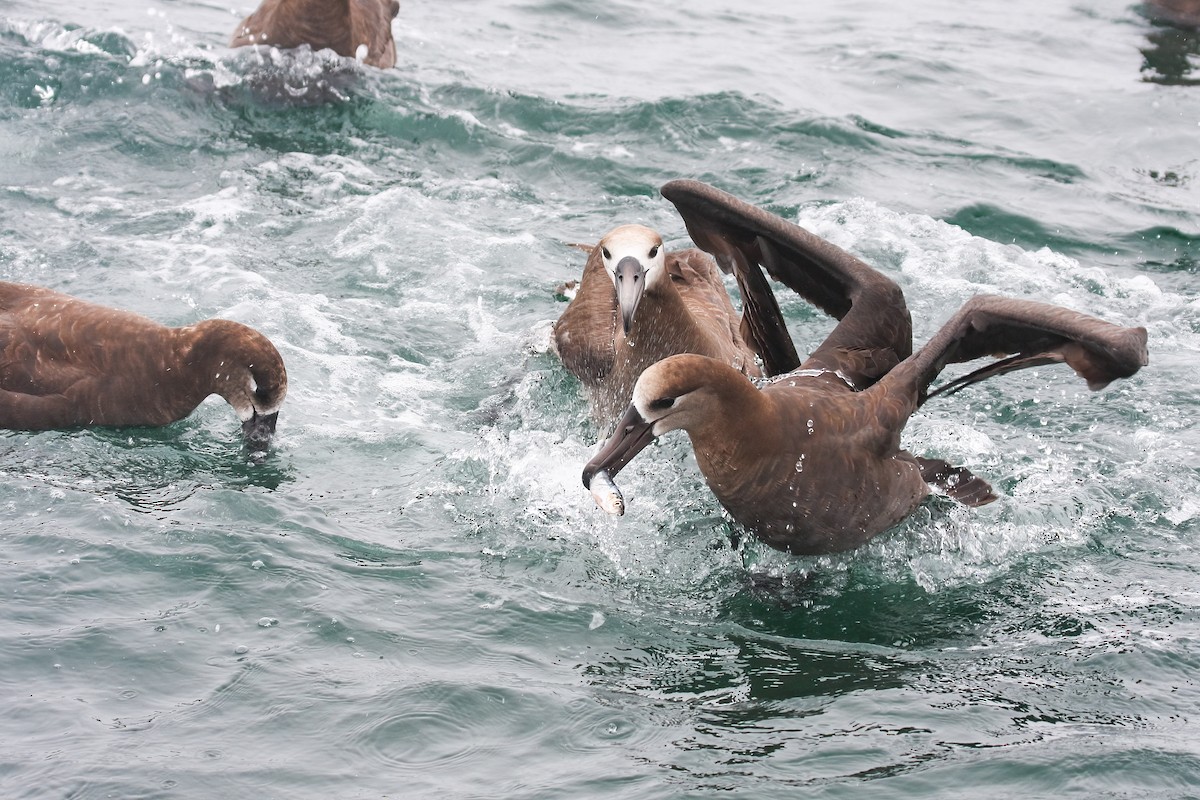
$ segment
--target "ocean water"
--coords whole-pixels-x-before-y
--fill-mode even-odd
[[[1176,798],[1200,796],[1200,380],[1200,34],[1155,24],[1133,3],[1101,2],[740,4],[724,1],[406,0],[395,24],[399,66],[383,72],[322,54],[229,51],[223,43],[250,3],[0,1],[0,279],[32,282],[178,324],[220,315],[258,327],[280,347],[291,379],[274,454],[262,465],[245,463],[232,411],[215,398],[170,428],[0,434],[0,796],[7,798],[439,798],[996,797]],[[700,178],[805,226],[868,260],[904,286],[920,343],[972,294],[990,292],[1057,303],[1149,330],[1151,366],[1095,394],[1061,367],[1014,374],[930,403],[905,431],[909,448],[965,464],[999,490],[1000,501],[976,511],[933,499],[906,523],[850,555],[795,559],[751,542],[737,547],[680,434],[665,439],[622,473],[630,510],[618,521],[595,509],[578,477],[596,439],[579,387],[548,350],[549,325],[564,308],[554,289],[583,268],[569,242],[592,241],[617,224],[642,221],[684,246],[687,233],[657,187],[674,177]],[[831,324],[794,297],[781,297],[799,349],[819,343]]]

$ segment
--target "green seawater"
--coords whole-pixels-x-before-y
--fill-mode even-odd
[[[36,283],[179,325],[218,315],[258,327],[280,347],[291,377],[275,452],[262,464],[245,463],[232,411],[214,398],[170,428],[0,434],[0,797],[7,798],[819,798],[1200,798],[1200,380],[1200,34],[1155,24],[1129,2],[735,4],[722,0],[599,3],[592,0],[405,0],[396,24],[397,69],[363,69],[323,54],[229,51],[223,43],[250,3],[0,1],[0,279]],[[809,228],[880,267],[904,287],[921,342],[970,296],[984,291],[1057,303],[1149,330],[1151,366],[1095,394],[1061,367],[1015,373],[927,405],[905,431],[907,447],[970,466],[1002,495],[982,510],[933,499],[906,523],[850,555],[795,559],[732,536],[681,435],[666,437],[622,474],[630,510],[618,521],[595,509],[579,478],[596,439],[579,386],[548,350],[549,325],[565,307],[554,290],[582,270],[581,243],[625,222],[649,223],[680,247],[687,233],[657,187],[676,176],[705,180]],[[780,295],[799,349],[811,349],[832,327],[801,300]]]

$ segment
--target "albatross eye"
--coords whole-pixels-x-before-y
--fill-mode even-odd
[[[611,254],[607,248],[601,247],[602,254],[604,259],[609,260],[612,258]]]
[[[657,256],[659,249],[659,245],[654,245],[649,252],[649,258],[654,258]]]
[[[649,406],[652,410],[659,411],[665,410],[671,408],[676,403],[676,398],[670,397],[659,398],[650,402]]]

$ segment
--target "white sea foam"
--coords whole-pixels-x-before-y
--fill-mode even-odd
[[[1055,303],[1129,325],[1182,299],[1169,297],[1146,275],[1127,276],[1109,270],[1083,265],[1074,259],[1046,248],[1032,252],[972,235],[959,227],[925,216],[892,211],[866,199],[855,200],[807,209],[801,213],[798,223],[843,248],[865,255],[868,261],[884,269],[900,283],[913,310],[918,343],[924,331],[925,336],[945,319],[933,313],[944,308],[949,312],[974,294],[994,293]]]
[[[44,50],[82,53],[92,55],[106,56],[111,55],[85,38],[96,33],[96,29],[80,28],[68,29],[55,22],[42,20],[0,19],[0,33],[12,33],[20,36],[30,43]],[[123,30],[113,27],[104,30],[124,36],[128,36]]]

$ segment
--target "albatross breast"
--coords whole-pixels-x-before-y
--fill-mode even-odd
[[[635,382],[641,372],[659,360],[675,354],[696,353],[717,359],[751,375],[758,376],[754,352],[741,337],[738,318],[711,255],[695,249],[666,252],[659,233],[640,225],[623,225],[607,233],[591,251],[576,296],[554,326],[554,347],[567,369],[578,377],[589,393],[595,419],[605,427],[628,405]]]

